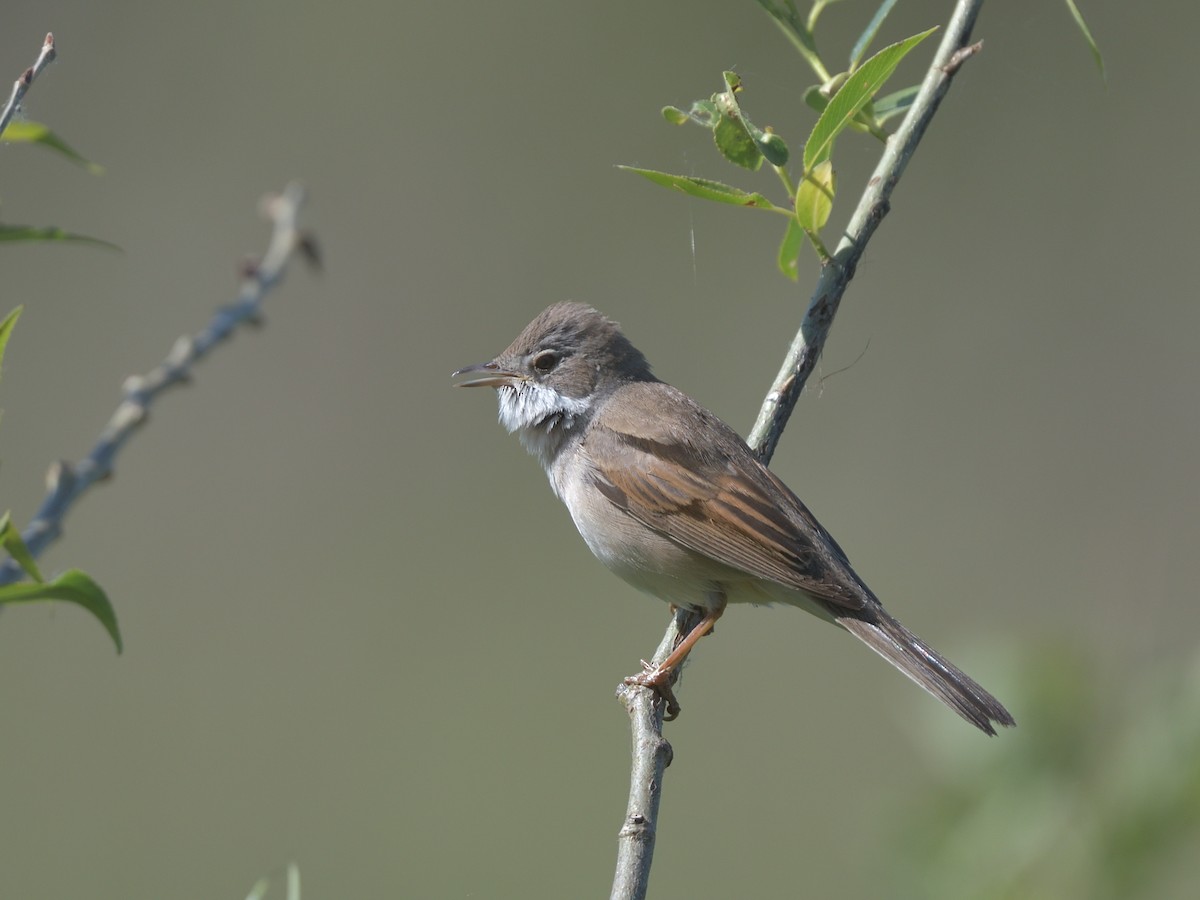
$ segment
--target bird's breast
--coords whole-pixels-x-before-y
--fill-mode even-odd
[[[719,595],[726,594],[731,601],[770,602],[771,598],[743,593],[746,582],[756,580],[746,574],[684,547],[664,534],[644,524],[613,504],[592,484],[584,462],[575,454],[564,454],[550,472],[552,485],[569,510],[578,531],[591,551],[603,564],[633,587],[673,604],[693,608],[710,608],[717,605]]]

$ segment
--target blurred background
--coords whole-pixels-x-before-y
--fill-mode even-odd
[[[496,423],[491,393],[452,391],[450,371],[495,356],[543,306],[570,297],[612,314],[664,377],[746,433],[802,313],[817,267],[808,253],[795,286],[775,271],[778,219],[680,197],[614,168],[622,163],[731,181],[778,197],[774,176],[734,171],[699,128],[666,126],[658,109],[710,96],[730,67],[742,74],[746,112],[800,147],[815,117],[800,100],[813,76],[755,2],[439,4],[9,0],[0,37],[0,74],[15,79],[53,30],[61,57],[32,87],[25,109],[107,170],[98,178],[37,146],[0,147],[0,214],[7,223],[59,225],[121,246],[11,245],[2,250],[3,311],[24,303],[0,385],[3,505],[23,524],[37,508],[48,463],[84,456],[117,403],[123,378],[147,371],[234,294],[239,260],[266,246],[257,198],[297,177],[312,191],[305,218],[323,243],[324,274],[295,269],[267,304],[265,329],[241,333],[163,400],[119,459],[116,476],[77,506],[43,568],[84,568],[113,598],[127,644],[122,656],[85,612],[59,604],[13,609],[0,616],[0,707],[6,727],[0,788],[0,897],[232,898],[296,860],[309,897],[585,897],[607,893],[627,790],[629,726],[612,690],[660,640],[668,610],[622,584],[590,557],[534,461]],[[652,897],[1194,897],[1200,799],[1200,556],[1194,217],[1197,195],[1191,58],[1200,9],[1080,1],[1108,65],[1105,84],[1062,3],[988,4],[976,31],[986,48],[958,77],[852,284],[822,361],[773,460],[893,612],[1009,704],[1021,726],[989,742],[849,637],[791,609],[734,609],[693,657],[682,686],[651,887]],[[838,144],[839,199],[829,234],[844,222],[881,149],[871,138],[846,134]],[[843,2],[825,12],[820,38],[827,59],[842,61],[876,4]],[[952,3],[905,2],[888,19],[876,47],[944,21]],[[932,40],[899,70],[894,87],[919,80]]]

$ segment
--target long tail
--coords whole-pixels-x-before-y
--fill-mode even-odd
[[[880,607],[875,607],[875,621],[846,617],[836,618],[837,623],[862,641],[915,682],[985,733],[994,737],[993,722],[1005,726],[1015,726],[1015,720],[1001,703],[972,679],[932,649]]]

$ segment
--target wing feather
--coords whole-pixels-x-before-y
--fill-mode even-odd
[[[858,610],[877,601],[851,568],[843,551],[798,498],[776,476],[758,462],[739,436],[716,418],[673,388],[667,396],[679,407],[656,421],[677,424],[673,430],[654,424],[654,417],[639,416],[632,422],[607,417],[606,426],[594,425],[585,437],[584,448],[590,460],[589,474],[595,487],[617,508],[686,548],[747,573],[826,601],[834,612]],[[689,444],[685,435],[711,432],[717,427],[721,439],[704,448]]]

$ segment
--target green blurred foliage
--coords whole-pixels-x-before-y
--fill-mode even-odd
[[[1062,900],[1067,897],[1100,900],[1177,896],[1179,870],[1189,865],[1200,842],[1200,652],[1186,666],[1167,662],[1124,683],[1070,643],[1050,643],[1024,654],[1012,695],[1019,717],[1020,740],[1004,735],[981,753],[954,734],[936,729],[923,731],[928,756],[936,762],[935,774],[919,795],[903,798],[903,820],[894,827],[888,881],[890,894],[941,900]]]

